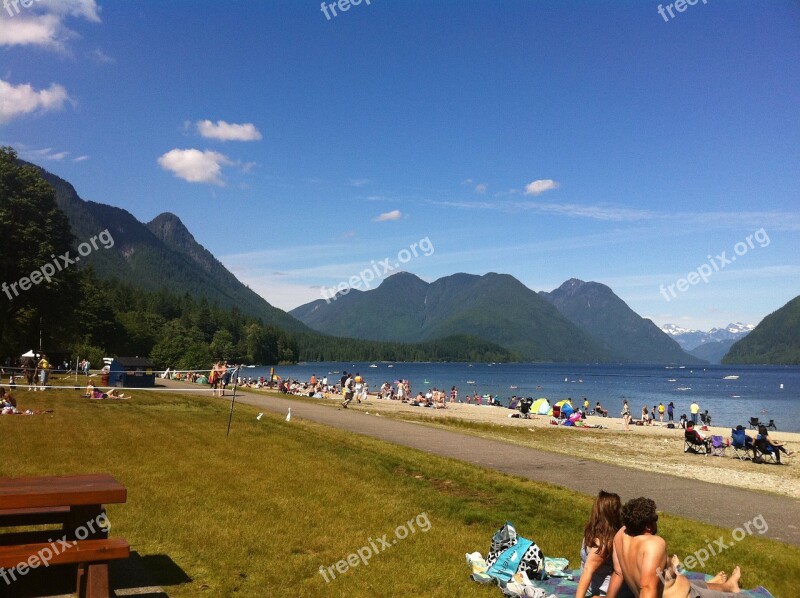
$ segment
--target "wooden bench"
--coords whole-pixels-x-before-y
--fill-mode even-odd
[[[109,598],[111,594],[108,571],[108,561],[128,558],[131,549],[124,539],[108,539],[106,529],[99,523],[105,516],[104,504],[126,502],[127,494],[126,488],[108,474],[90,474],[90,475],[25,478],[0,478],[0,527],[23,527],[47,524],[60,524],[61,530],[55,532],[27,531],[0,534],[0,576],[5,584],[10,584],[30,570],[53,565],[77,564],[77,595],[82,598]]]
[[[29,570],[52,565],[78,564],[77,583],[77,595],[82,598],[109,598],[110,592],[107,566],[109,561],[128,558],[130,551],[129,544],[123,539],[110,539],[90,540],[28,544],[0,547],[0,568],[4,569],[2,576],[7,585],[27,574]]]

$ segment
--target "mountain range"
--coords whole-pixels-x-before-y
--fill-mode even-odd
[[[401,272],[388,277],[376,288],[369,291],[350,290],[348,294],[338,294],[334,301],[318,300],[299,307],[289,312],[313,329],[329,334],[379,340],[432,339],[455,334],[473,334],[513,351],[523,360],[665,363],[702,363],[698,359],[687,354],[652,322],[637,315],[605,285],[572,279],[551,293],[536,293],[510,275],[491,273],[482,276],[459,273],[428,283],[409,273]]]
[[[177,294],[187,293],[195,297],[202,297],[223,307],[235,307],[245,314],[260,318],[264,324],[276,326],[292,332],[310,331],[306,326],[282,310],[276,308],[242,283],[219,262],[213,255],[197,242],[178,217],[170,213],[162,213],[147,224],[142,223],[126,210],[104,204],[81,199],[70,183],[31,163],[54,188],[58,206],[67,215],[74,235],[79,243],[107,229],[114,240],[113,247],[93,252],[86,257],[84,263],[90,265],[100,278],[118,278],[145,290],[156,291],[166,288]]]
[[[173,294],[188,294],[260,319],[264,323],[295,333],[310,347],[345,341],[323,335],[405,343],[422,343],[447,339],[483,353],[506,351],[508,356],[533,361],[620,362],[696,364],[718,360],[733,343],[725,363],[800,363],[800,298],[795,299],[756,326],[738,323],[704,332],[667,325],[662,329],[634,312],[604,284],[570,279],[553,291],[536,293],[508,274],[489,273],[482,276],[459,273],[428,283],[405,271],[386,278],[377,288],[367,291],[351,290],[329,302],[321,299],[299,307],[288,313],[271,305],[234,276],[194,238],[177,216],[166,211],[147,223],[140,222],[126,210],[80,198],[70,183],[31,163],[55,189],[58,206],[66,214],[78,244],[108,229],[114,241],[113,247],[92,251],[80,265],[90,265],[99,277],[121,279],[135,287],[157,292],[166,289]]]
[[[735,342],[750,333],[755,327],[753,324],[735,323],[729,323],[725,328],[713,328],[708,331],[703,331],[684,328],[674,324],[666,324],[661,327],[661,330],[672,337],[684,350],[690,351],[703,344],[708,343],[731,340]]]
[[[756,326],[738,322],[729,324],[723,328],[713,328],[708,331],[703,331],[685,328],[672,324],[666,324],[660,329],[672,337],[682,348],[692,355],[713,364],[719,364],[730,349],[736,342],[751,332]]]

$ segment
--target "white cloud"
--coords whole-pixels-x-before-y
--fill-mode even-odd
[[[383,213],[372,220],[378,222],[394,221],[399,219],[403,216],[400,210],[394,210],[387,212]]]
[[[31,6],[25,7],[15,3],[4,3],[4,10],[0,15],[0,46],[32,45],[65,52],[67,41],[79,35],[64,25],[64,20],[68,17],[82,18],[91,22],[100,23],[99,8],[95,0],[64,0],[44,2],[37,0]]]
[[[6,18],[0,19],[0,46],[33,45],[62,48],[63,29],[61,23],[61,19],[55,15],[41,15],[43,16],[20,17],[13,19]]]
[[[17,117],[39,111],[44,112],[61,109],[66,101],[70,99],[64,87],[54,83],[47,89],[36,90],[29,84],[14,85],[0,78],[0,123],[5,122]]]
[[[90,21],[98,23],[101,21],[99,16],[100,8],[97,4],[96,0],[61,0],[58,2],[50,2],[49,4],[54,12],[61,14],[67,14],[78,17],[82,17]]]
[[[692,230],[731,229],[750,232],[763,227],[767,232],[776,231],[800,231],[800,213],[776,210],[772,211],[706,212],[659,212],[610,204],[587,204],[528,201],[520,200],[477,201],[429,200],[428,203],[445,207],[473,210],[493,210],[509,212],[531,211],[568,217],[611,222],[626,222],[639,223],[647,221],[668,226],[673,232],[677,223],[684,232]]]
[[[223,166],[234,164],[228,157],[220,153],[212,151],[202,151],[195,149],[173,149],[158,158],[159,165],[166,170],[171,171],[177,177],[192,183],[208,183],[223,186],[224,182],[221,176]]]
[[[73,159],[73,162],[81,162],[89,159],[89,156],[87,155],[82,155]]]
[[[251,123],[240,124],[230,123],[220,120],[215,123],[209,120],[201,120],[196,123],[197,130],[202,137],[226,141],[252,141],[259,140],[263,137],[256,127]]]
[[[105,53],[102,49],[97,48],[86,55],[94,61],[99,64],[112,64],[116,62],[114,58]]]
[[[555,189],[560,185],[557,182],[551,179],[539,179],[541,180],[536,180],[525,186],[525,195],[538,195],[547,191]]]
[[[482,183],[475,186],[475,192],[482,194],[486,193],[488,186],[487,184]]]
[[[350,185],[354,186],[355,187],[362,187],[370,183],[370,180],[365,178],[360,178],[362,179],[350,179]]]
[[[20,153],[25,158],[32,161],[42,160],[53,161],[60,161],[67,157],[70,152],[66,151],[58,152],[54,152],[53,149],[48,147],[43,149],[35,150],[25,150]]]
[[[509,212],[528,211],[534,211],[559,215],[605,221],[620,221],[633,222],[652,219],[659,217],[656,213],[644,210],[616,206],[602,205],[591,205],[568,203],[564,204],[556,203],[543,203],[531,201],[517,201],[505,200],[492,202],[484,201],[437,201],[431,202],[435,205],[465,209],[500,210]]]

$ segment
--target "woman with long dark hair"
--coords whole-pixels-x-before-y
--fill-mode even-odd
[[[596,597],[605,597],[613,570],[612,556],[614,536],[622,526],[622,505],[619,495],[601,490],[593,504],[590,517],[585,527],[581,550],[581,574],[576,591],[575,598]],[[633,596],[625,585],[616,595],[620,598],[632,598]]]

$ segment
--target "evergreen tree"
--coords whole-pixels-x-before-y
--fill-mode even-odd
[[[0,354],[16,356],[26,349],[39,346],[39,333],[41,329],[43,349],[62,349],[70,340],[71,333],[75,330],[74,314],[79,300],[79,271],[69,260],[75,259],[74,240],[67,217],[57,208],[54,190],[33,167],[19,165],[15,150],[0,147],[0,283],[3,291],[0,297]]]

